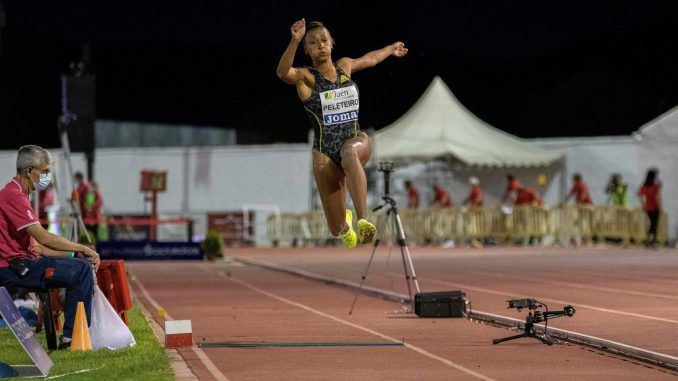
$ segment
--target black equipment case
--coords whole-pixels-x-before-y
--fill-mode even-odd
[[[416,293],[414,302],[415,308],[415,313],[420,317],[464,317],[468,316],[470,309],[469,301],[463,291],[440,291],[438,292]]]

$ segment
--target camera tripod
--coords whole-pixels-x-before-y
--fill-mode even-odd
[[[393,170],[393,162],[379,162],[379,171],[384,172],[384,181],[385,191],[382,199],[384,203],[374,208],[373,213],[387,206],[386,217],[380,225],[377,235],[375,238],[371,255],[367,265],[361,278],[360,286],[356,291],[354,299],[349,314],[352,314],[359,295],[362,290],[375,255],[376,251],[379,246],[386,227],[390,221],[393,225],[395,234],[394,239],[400,247],[408,293],[412,304],[414,301],[412,290],[412,282],[418,294],[420,290],[410,254],[401,220],[398,213],[396,201],[390,195],[390,174]]]
[[[71,211],[70,215],[72,218],[70,240],[77,243],[79,238],[79,233],[78,228],[85,236],[87,241],[91,246],[92,242],[83,220],[79,204],[78,195],[74,185],[69,200]],[[64,113],[58,118],[58,128],[64,156],[67,166],[69,179],[73,179],[73,168],[71,158],[71,153],[68,135],[68,128],[73,120],[71,116],[68,115],[66,110],[63,110]]]
[[[549,319],[553,319],[559,317],[566,316],[570,317],[574,315],[575,310],[572,306],[568,305],[561,311],[538,311],[530,312],[526,318],[525,325],[523,333],[499,339],[494,339],[492,344],[497,344],[503,342],[525,337],[535,338],[536,339],[547,345],[553,345],[552,341],[548,339],[548,335],[545,326],[544,331],[544,335],[537,335],[534,326],[535,323],[543,322],[547,323]]]

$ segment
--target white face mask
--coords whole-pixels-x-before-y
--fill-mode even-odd
[[[39,182],[37,183],[33,183],[35,190],[39,192],[47,188],[51,182],[52,178],[52,174],[53,173],[50,172],[46,173],[41,173],[39,178]]]

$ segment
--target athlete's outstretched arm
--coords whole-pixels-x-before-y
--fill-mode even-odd
[[[367,68],[374,67],[389,56],[402,57],[406,55],[408,51],[403,42],[399,41],[378,50],[372,51],[359,58],[354,59],[348,58],[342,58],[337,62],[344,70],[348,70],[350,74]]]
[[[292,38],[287,48],[281,58],[276,71],[277,76],[283,81],[289,84],[298,84],[303,78],[302,74],[296,68],[292,67],[294,60],[295,54],[299,44],[305,35],[306,28],[305,19],[302,19],[295,22],[291,27],[291,32]]]

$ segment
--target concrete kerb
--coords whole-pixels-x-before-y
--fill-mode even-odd
[[[548,331],[548,337],[593,348],[621,356],[630,358],[675,371],[678,370],[678,357],[668,355],[601,338],[571,331],[550,327]],[[330,285],[349,289],[355,291],[360,288],[360,284],[346,280],[333,278],[304,270],[277,264],[266,261],[254,260],[249,258],[233,257],[236,261],[246,264],[286,273]],[[483,322],[503,327],[518,329],[524,329],[524,321],[509,317],[476,310],[470,312],[469,319]],[[400,294],[367,286],[362,286],[361,293],[382,299],[398,303],[412,303],[409,295]],[[539,333],[544,333],[544,326],[536,323],[535,330]]]

